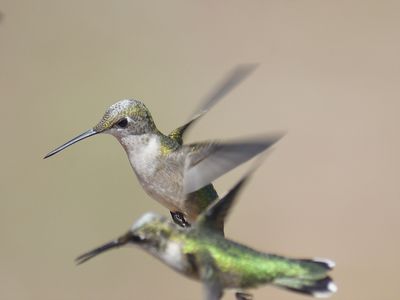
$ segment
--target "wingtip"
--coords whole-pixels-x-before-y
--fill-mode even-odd
[[[286,132],[282,131],[278,131],[274,132],[261,135],[256,136],[247,140],[251,143],[259,145],[261,152],[268,149],[272,149],[271,147],[275,146],[275,144],[279,142],[286,134]]]
[[[243,63],[238,65],[237,68],[238,69],[245,71],[249,73],[255,71],[260,65],[260,63],[258,62],[252,62],[250,63]]]

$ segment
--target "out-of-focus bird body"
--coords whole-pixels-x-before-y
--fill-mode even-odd
[[[200,263],[196,257],[204,255],[206,253],[213,262],[221,285],[225,288],[239,289],[245,289],[254,288],[260,285],[271,283],[275,280],[283,277],[295,279],[309,276],[309,280],[317,280],[325,278],[327,272],[331,267],[328,260],[314,261],[316,260],[301,260],[291,259],[281,256],[263,253],[233,241],[224,238],[218,233],[212,231],[190,230],[190,232],[178,229],[177,231],[174,223],[171,228],[164,227],[163,235],[169,236],[167,240],[159,242],[160,248],[151,250],[150,252],[174,269],[189,277],[201,280],[199,270],[202,266],[196,265]]]
[[[317,297],[328,297],[338,289],[327,273],[335,266],[332,261],[325,259],[293,259],[282,256],[260,252],[225,238],[219,229],[223,223],[245,179],[244,178],[220,200],[215,202],[199,215],[192,227],[188,228],[182,228],[171,222],[164,217],[154,213],[147,213],[134,223],[128,232],[117,239],[84,254],[77,258],[78,264],[82,263],[107,250],[129,244],[133,244],[143,249],[175,270],[186,276],[203,282],[206,292],[206,299],[211,300],[221,299],[224,289],[238,289],[237,299],[247,299],[241,291],[261,285],[270,283],[279,287]]]

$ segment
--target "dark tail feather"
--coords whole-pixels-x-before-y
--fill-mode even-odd
[[[327,271],[328,271],[332,270],[335,266],[335,262],[331,260],[323,258],[316,258],[312,259],[303,259],[298,261],[305,263],[306,264],[311,264],[315,266],[319,265],[319,266]]]
[[[290,278],[282,279],[275,280],[275,284],[283,288],[300,293],[310,295],[317,298],[326,298],[330,296],[337,291],[337,287],[331,278],[328,276],[324,278],[317,280],[306,280]]]
[[[306,260],[297,260],[300,264],[307,272],[298,277],[286,277],[276,278],[273,283],[280,287],[304,294],[310,295],[317,298],[326,298],[330,296],[337,291],[337,287],[333,281],[326,273],[330,271],[334,267],[334,263],[332,261],[324,259],[318,259],[310,260],[304,259]]]

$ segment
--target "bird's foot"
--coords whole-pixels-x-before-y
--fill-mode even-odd
[[[236,292],[235,295],[237,300],[252,300],[253,298],[253,296],[251,294],[242,292]]]
[[[191,224],[186,221],[184,215],[180,212],[172,212],[171,210],[171,216],[174,222],[180,226],[184,228],[192,227],[191,226]]]

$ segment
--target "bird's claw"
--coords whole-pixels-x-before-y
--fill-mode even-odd
[[[184,215],[180,212],[172,212],[171,210],[171,216],[174,222],[180,226],[184,228],[192,227],[191,226],[191,224],[186,221]]]

